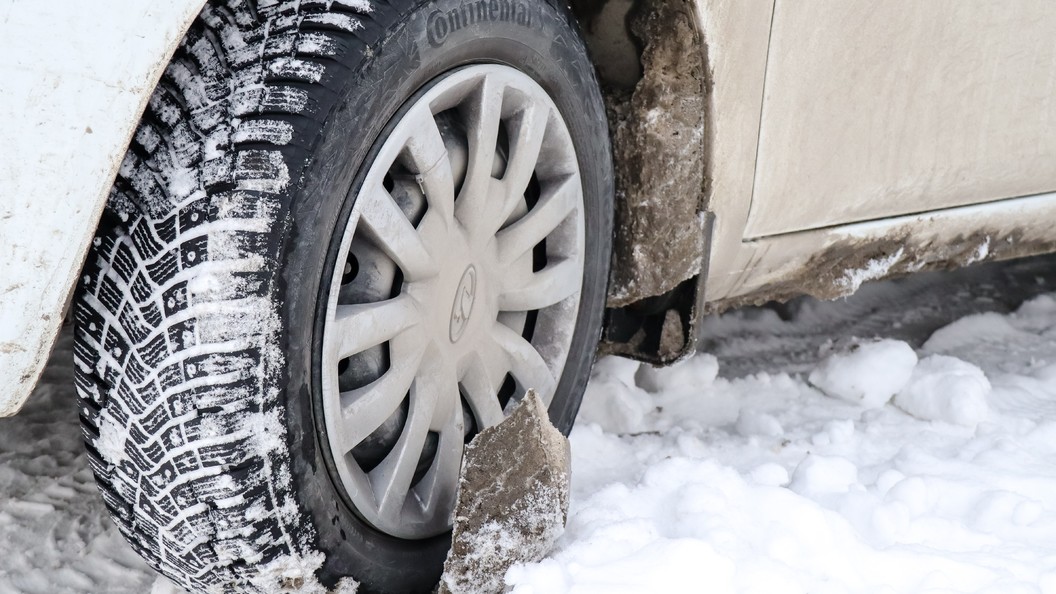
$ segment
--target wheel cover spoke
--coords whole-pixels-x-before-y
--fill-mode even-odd
[[[508,369],[503,368],[501,374],[495,372],[491,374],[499,376],[493,378],[489,376],[489,370],[483,358],[479,355],[473,358],[462,381],[466,398],[472,411],[478,420],[485,426],[492,426],[502,421],[504,417],[502,408],[496,395],[501,386],[503,376]],[[492,359],[498,360],[500,356],[499,350],[495,349],[486,356]]]
[[[547,267],[539,272],[528,275],[517,275],[511,274],[508,278],[509,282],[499,299],[499,311],[528,311],[542,309],[561,302],[579,290],[582,277],[582,263],[575,260],[565,260]]]
[[[436,272],[437,266],[425,245],[415,229],[389,193],[382,186],[373,186],[359,198],[363,203],[360,214],[363,226],[368,230],[381,249],[396,262],[408,280],[418,280],[432,277]]]
[[[581,200],[580,181],[577,176],[569,176],[566,180],[556,185],[555,191],[545,194],[531,211],[515,223],[497,233],[496,238],[498,243],[499,257],[501,261],[511,263],[520,258],[539,244],[572,214],[577,205],[577,200]]]
[[[380,465],[371,472],[375,495],[381,517],[393,521],[399,519],[399,514],[405,506],[415,470],[421,456],[429,430],[437,400],[433,394],[421,394],[420,376],[411,390],[409,417],[399,440],[391,452]]]
[[[534,346],[522,337],[502,324],[496,324],[493,333],[499,347],[505,356],[510,372],[525,390],[532,389],[543,394],[552,393],[555,381],[553,376],[546,362]]]
[[[485,76],[467,109],[466,125],[467,129],[468,159],[466,177],[456,208],[458,219],[471,230],[476,230],[485,220],[483,216],[488,199],[496,155],[495,150],[498,140],[505,87],[498,76]]]
[[[457,379],[452,370],[438,370],[434,378],[438,397],[448,397],[441,401],[448,406],[438,406],[434,411],[432,430],[439,434],[436,453],[428,471],[420,482],[417,489],[419,498],[423,507],[428,514],[453,508],[463,451],[465,432],[463,410],[458,390]]]
[[[343,428],[342,438],[344,443],[343,453],[350,451],[358,445],[393,415],[404,399],[418,370],[423,351],[419,350],[397,361],[382,377],[362,388],[341,393]]]
[[[429,205],[447,224],[451,222],[454,212],[454,179],[448,152],[436,122],[430,111],[424,106],[412,115],[415,130],[407,142],[406,149],[412,166],[412,170],[417,176]]]
[[[584,270],[583,190],[570,134],[556,106],[537,83],[506,66],[482,65],[458,69],[431,84],[404,110],[376,152],[353,203],[332,274],[319,354],[322,411],[331,470],[348,503],[363,520],[389,535],[411,539],[430,538],[450,529],[464,445],[476,432],[503,421],[506,406],[532,387],[548,402],[554,396],[571,346]]]
[[[538,162],[545,133],[550,117],[551,109],[548,104],[540,102],[532,102],[518,116],[513,127],[509,160],[503,179],[503,187],[505,192],[502,216],[498,220],[505,220],[516,204],[515,199],[524,194]]]
[[[405,294],[396,298],[381,302],[338,306],[334,324],[341,337],[332,343],[335,348],[335,353],[340,359],[361,352],[368,348],[389,340],[418,323],[420,314],[413,299]]]

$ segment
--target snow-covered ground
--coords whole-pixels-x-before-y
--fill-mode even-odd
[[[512,568],[506,581],[517,594],[644,592],[1056,592],[1056,292],[1056,257],[866,285],[856,297],[828,304],[804,298],[782,308],[741,310],[707,320],[706,352],[671,369],[656,370],[617,358],[598,363],[573,435],[573,499],[568,528],[555,551],[541,563]],[[81,452],[69,372],[70,344],[66,334],[28,408],[19,418],[0,421],[0,593],[159,593],[169,589],[134,556],[106,518]]]
[[[23,411],[14,418],[0,420],[0,594],[65,594],[82,593],[145,594],[150,592],[155,579],[151,571],[127,545],[109,518],[96,489],[83,449],[73,388],[72,335],[65,328],[40,383]]]

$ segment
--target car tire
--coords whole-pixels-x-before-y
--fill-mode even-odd
[[[436,586],[450,542],[451,471],[457,475],[461,446],[530,388],[543,389],[553,422],[566,433],[572,427],[600,335],[611,247],[612,173],[604,106],[585,47],[565,6],[540,0],[439,0],[428,2],[345,0],[209,1],[174,55],[145,112],[111,193],[75,299],[75,361],[80,413],[89,459],[107,508],[124,536],[151,566],[191,592],[426,592]],[[357,404],[405,366],[407,345],[420,344],[410,385],[390,416],[363,413]],[[497,137],[481,144],[487,90],[501,80]],[[570,191],[576,200],[543,230],[522,223]],[[430,113],[439,135],[411,120],[443,103],[444,113]],[[451,184],[451,212],[436,198],[437,179]],[[446,166],[421,160],[438,146],[442,140]],[[404,252],[412,235],[425,247],[412,257]],[[346,445],[343,422],[364,436]],[[385,489],[399,483],[395,477],[411,477],[403,491]],[[535,239],[503,251],[515,236]],[[429,426],[424,441],[404,437]],[[528,113],[546,113],[540,128]]]

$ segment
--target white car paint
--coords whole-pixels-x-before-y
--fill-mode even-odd
[[[801,2],[778,0],[772,20],[751,209],[744,237],[751,239],[1056,191],[1056,127],[1056,11],[1050,1],[1001,2],[949,0],[889,0],[879,3],[820,0]]]
[[[52,347],[69,298],[116,173],[146,103],[185,30],[204,4],[204,0],[86,2],[82,0],[4,0],[0,5],[0,103],[5,113],[0,131],[0,357],[0,377],[5,378],[5,390],[0,392],[0,417],[16,413],[32,389]]]

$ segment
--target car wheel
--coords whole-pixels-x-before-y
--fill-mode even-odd
[[[600,332],[611,244],[612,176],[604,108],[587,52],[565,7],[519,0],[396,2],[317,0],[284,2],[211,1],[189,31],[153,96],[118,176],[76,296],[76,377],[87,450],[104,500],[123,535],[152,566],[192,592],[342,591],[358,582],[361,592],[427,592],[436,585],[447,551],[463,446],[481,429],[497,423],[530,387],[545,397],[554,423],[567,433],[578,409]]]

